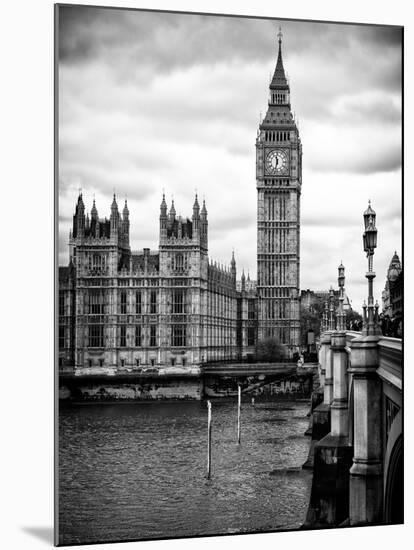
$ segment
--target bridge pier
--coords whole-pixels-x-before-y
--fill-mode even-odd
[[[319,353],[320,374],[321,386],[321,390],[323,394],[323,402],[312,410],[312,428],[311,432],[312,436],[308,457],[302,467],[306,469],[312,469],[314,465],[315,444],[330,432],[330,406],[332,399],[333,390],[332,365],[332,357],[330,348],[331,344],[331,332],[325,332],[321,338]]]
[[[332,393],[327,391],[327,397],[333,397],[330,407],[331,414],[330,423],[330,432],[314,445],[314,480],[310,505],[305,526],[319,526],[338,525],[349,518],[349,472],[352,462],[352,447],[349,443],[348,432],[348,378],[347,374],[348,360],[346,349],[346,332],[335,332],[330,334],[330,354],[327,358],[332,369]]]
[[[348,359],[346,349],[346,332],[337,332],[332,335],[331,342],[331,346],[333,369],[333,377],[334,381],[333,388],[333,399],[331,405],[331,432],[333,436],[348,438],[348,426],[349,422],[348,415]]]
[[[354,411],[354,451],[353,464],[350,470],[350,525],[358,525],[380,523],[382,519],[383,485],[382,474],[382,383],[377,373],[378,365],[378,336],[368,336],[352,340],[351,346],[351,367],[349,371],[353,377]]]
[[[403,522],[403,495],[402,394],[402,344],[400,339],[375,336],[363,336],[359,333],[338,331],[322,334],[319,352],[319,360],[326,373],[324,393],[324,402],[314,409],[312,445],[314,471],[310,503],[304,528],[336,526],[347,523],[353,526]],[[329,433],[317,438],[323,430],[321,418],[330,413]],[[329,378],[334,381],[330,388]]]

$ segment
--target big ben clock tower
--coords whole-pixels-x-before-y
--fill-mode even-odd
[[[276,67],[269,88],[268,111],[260,124],[256,141],[256,182],[258,195],[257,212],[257,281],[258,303],[258,342],[271,337],[284,345],[287,354],[291,357],[294,352],[299,350],[300,340],[299,295],[299,277],[300,257],[299,253],[300,231],[300,200],[302,177],[302,149],[298,130],[291,111],[289,85],[285,75],[282,58],[282,35],[279,30],[278,39],[278,55]]]

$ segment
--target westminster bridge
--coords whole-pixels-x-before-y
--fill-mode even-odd
[[[367,335],[350,331],[327,330],[322,334],[319,345],[319,367],[320,387],[314,395],[311,423],[312,442],[308,460],[304,467],[313,467],[314,473],[310,504],[305,527],[399,523],[403,523],[403,462],[402,343],[401,339]]]
[[[370,204],[364,214],[363,248],[368,260],[368,270],[365,275],[368,282],[368,300],[363,305],[363,323],[362,332],[346,331],[344,303],[345,269],[341,262],[338,271],[339,303],[338,308],[334,304],[332,287],[329,302],[325,302],[319,346],[319,367],[320,387],[313,397],[312,423],[311,427],[312,441],[308,460],[303,467],[313,467],[313,483],[309,508],[305,526],[310,528],[328,526],[403,523],[403,360],[402,339],[383,337],[380,326],[378,301],[374,306],[373,289],[373,259],[377,241],[376,215]]]
[[[318,343],[318,362],[299,367],[294,363],[221,363],[204,365],[202,371],[179,373],[146,372],[111,376],[83,375],[78,377],[72,373],[61,375],[62,397],[72,397],[75,401],[84,400],[195,399],[236,396],[239,385],[244,396],[250,398],[264,391],[271,394],[287,394],[292,397],[312,396],[310,424],[307,434],[311,436],[309,456],[303,468],[313,468],[313,481],[309,507],[304,528],[327,527],[370,524],[399,523],[403,522],[403,460],[402,343],[401,339],[350,331],[342,330],[339,311],[336,326],[332,314],[329,328],[323,332]]]

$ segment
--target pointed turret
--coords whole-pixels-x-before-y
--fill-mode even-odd
[[[125,202],[122,215],[122,220],[123,234],[127,243],[128,245],[129,243],[129,232],[130,228],[129,215],[129,211],[127,203],[127,199],[125,199]]]
[[[174,200],[172,199],[171,207],[169,213],[169,215],[170,221],[174,221],[176,216],[176,212],[174,204]]]
[[[193,213],[192,217],[193,227],[193,239],[197,239],[199,234],[200,216],[200,209],[198,201],[197,192],[195,195],[195,200],[193,206]]]
[[[282,36],[281,28],[279,28],[278,39],[278,56],[276,65],[275,69],[270,85],[270,89],[289,89],[289,85],[287,81],[283,64],[282,55],[282,46],[281,48],[283,34]]]
[[[75,210],[75,214],[73,218],[73,238],[79,237],[83,237],[85,229],[85,207],[83,201],[82,192],[80,192]]]
[[[203,200],[203,204],[201,212],[201,216],[203,219],[207,219],[207,211],[206,207],[205,200]]]
[[[116,200],[116,196],[114,192],[113,199],[111,206],[111,216],[112,214],[113,213],[118,213],[118,206]]]
[[[243,269],[241,279],[241,290],[244,291],[245,291],[246,287],[246,279],[245,275],[244,268]]]
[[[230,270],[235,285],[236,283],[236,279],[237,273],[236,268],[236,264],[234,250],[233,248],[231,261],[230,266]]]
[[[274,73],[271,81],[269,86],[270,90],[270,104],[290,104],[289,91],[289,85],[285,73],[282,56],[282,36],[281,28],[279,28],[278,39],[278,56],[276,65]]]
[[[96,237],[100,236],[97,233],[97,224],[99,217],[98,218],[98,213],[95,202],[95,197],[93,200],[93,205],[91,211],[91,216],[90,231],[92,236]]]
[[[115,194],[113,196],[113,200],[111,205],[110,226],[110,232],[111,236],[117,234],[119,225],[119,214],[118,207]]]
[[[123,210],[123,218],[125,222],[125,219],[129,220],[129,211],[127,203],[127,199],[125,199],[125,204]]]
[[[160,241],[163,241],[167,236],[167,219],[168,221],[167,212],[167,204],[165,200],[165,194],[163,193],[162,197],[162,201],[160,205],[160,218],[159,216],[160,224]]]
[[[95,199],[93,199],[93,205],[91,211],[91,220],[97,220],[98,218],[98,212],[96,206]]]
[[[162,201],[160,207],[160,217],[166,217],[167,215],[167,205],[165,199],[165,194],[163,193],[162,197]]]
[[[207,211],[205,201],[204,199],[203,201],[203,205],[201,210],[200,219],[200,233],[203,245],[207,248],[208,244],[208,230]]]
[[[196,217],[198,217],[200,212],[200,208],[199,206],[197,193],[195,196],[195,200],[193,206],[193,218]]]

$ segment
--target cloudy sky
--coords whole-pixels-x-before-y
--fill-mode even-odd
[[[112,194],[115,189],[121,209],[127,195],[130,213],[132,249],[157,248],[159,207],[164,189],[169,205],[173,195],[178,215],[191,216],[195,190],[206,200],[209,217],[209,257],[227,264],[235,248],[238,269],[248,270],[256,278],[256,219],[255,140],[260,115],[267,107],[269,77],[276,63],[278,26],[282,25],[284,65],[290,80],[292,108],[298,120],[303,147],[303,180],[301,206],[301,288],[319,290],[337,284],[337,267],[342,259],[346,269],[346,288],[354,308],[359,310],[366,293],[366,261],[362,249],[363,213],[370,198],[377,213],[378,245],[374,262],[376,273],[375,294],[379,301],[388,265],[395,249],[401,253],[401,34],[398,28],[348,25],[76,7],[60,7],[59,36],[59,263],[66,264],[68,235],[79,187],[89,210],[95,194],[99,217],[109,216]]]

